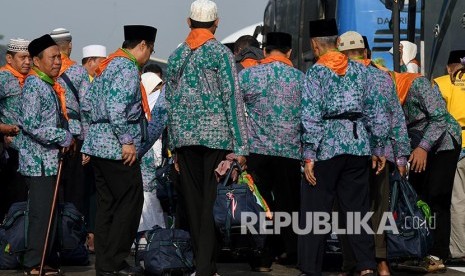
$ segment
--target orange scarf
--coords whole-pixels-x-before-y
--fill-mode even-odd
[[[70,67],[75,64],[76,64],[76,62],[72,60],[66,55],[62,53],[61,56],[62,64],[59,75],[60,76]]]
[[[348,64],[348,57],[345,55],[339,52],[335,51],[330,51],[325,54],[319,57],[317,64],[323,65],[324,66],[330,69],[336,73],[337,75],[341,76],[345,75],[347,70]]]
[[[396,86],[396,89],[401,105],[403,105],[408,95],[408,92],[412,84],[415,79],[421,76],[421,74],[413,73],[404,73],[390,72]]]
[[[248,58],[244,59],[244,60],[240,62],[243,67],[246,68],[255,66],[259,64],[259,61],[251,58]]]
[[[117,57],[121,57],[126,58],[132,61],[134,61],[129,54],[128,54],[120,48],[116,51],[108,56],[108,58],[107,58],[101,62],[99,66],[96,70],[96,77],[101,75],[107,67],[112,60]],[[140,83],[140,87],[142,99],[142,108],[147,117],[148,121],[152,120],[151,119],[151,114],[147,96],[147,94],[143,85],[141,81]]]
[[[282,56],[273,55],[266,57],[266,58],[259,61],[260,64],[266,64],[278,61],[279,62],[281,62],[290,66],[293,67],[292,61],[287,58]]]
[[[0,68],[0,71],[9,71],[12,75],[18,79],[21,88],[22,88],[24,84],[25,80],[28,74],[24,75],[17,71],[11,66],[8,64],[6,64],[6,65]]]
[[[52,86],[53,89],[57,95],[59,99],[62,113],[66,120],[69,120],[66,107],[66,100],[65,95],[66,91],[59,83],[56,79],[55,79],[53,84],[51,84],[47,81],[46,81],[34,70],[30,70],[29,74],[27,75],[29,76],[31,75],[36,76],[45,82],[46,82]]]
[[[362,64],[366,67],[367,67],[371,64],[371,60],[370,59],[366,59],[362,58],[364,59],[353,59],[353,60]]]
[[[196,28],[191,30],[185,41],[187,43],[191,50],[194,50],[198,48],[204,44],[209,40],[211,39],[215,39],[214,35],[207,29],[201,28]]]

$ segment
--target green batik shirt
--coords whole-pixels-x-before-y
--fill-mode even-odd
[[[182,76],[178,79],[180,70],[191,50],[185,42],[175,50],[169,58],[166,78],[167,82],[166,93],[169,139],[171,149],[187,146],[199,145],[215,149],[231,150],[239,155],[247,155],[249,151],[247,140],[247,128],[244,110],[244,103],[240,89],[233,55],[227,48],[215,39],[211,39],[193,52],[185,66]]]

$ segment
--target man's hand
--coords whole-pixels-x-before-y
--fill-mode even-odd
[[[426,170],[427,158],[427,151],[419,147],[417,147],[411,154],[409,159],[408,162],[411,162],[411,170],[418,173],[422,172]]]
[[[122,154],[123,164],[126,165],[132,166],[137,159],[137,154],[136,149],[134,144],[129,144],[131,145],[123,145],[122,148]]]
[[[305,162],[304,172],[306,179],[311,185],[315,186],[316,184],[316,178],[314,174],[314,161],[310,161],[312,162]]]
[[[6,148],[10,148],[9,147],[13,141],[14,137],[10,136],[4,136],[4,144]]]
[[[236,159],[241,167],[242,170],[245,170],[246,168],[246,158],[243,156],[238,155],[237,157],[236,155]]]
[[[7,136],[16,136],[19,132],[20,130],[18,126],[14,125],[12,125],[0,124],[0,133],[2,133]]]
[[[386,163],[386,158],[383,156],[381,157],[373,155],[372,158],[372,169],[376,169],[376,175],[380,174],[385,167]]]
[[[90,156],[85,154],[82,154],[82,164],[83,166],[89,163],[90,161]]]
[[[71,149],[75,148],[75,140],[73,137],[70,144],[68,147],[63,147],[63,153],[65,154],[71,151],[73,150]],[[72,152],[70,153],[73,154]]]
[[[405,177],[407,173],[407,169],[406,166],[397,166],[399,172],[402,177]]]

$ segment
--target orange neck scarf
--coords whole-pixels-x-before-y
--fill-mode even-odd
[[[117,57],[121,57],[126,58],[134,62],[138,67],[139,69],[139,66],[135,58],[128,52],[121,48],[116,51],[108,56],[108,58],[107,58],[101,62],[99,66],[96,70],[96,77],[101,75],[107,67],[112,60]],[[140,87],[142,99],[142,108],[147,117],[148,121],[152,120],[151,119],[151,114],[147,96],[147,94],[143,85],[141,81],[140,83]]]
[[[44,73],[37,69],[38,68],[32,68],[34,69],[29,71],[28,77],[30,75],[36,76],[46,83],[50,84],[57,95],[60,102],[61,109],[63,116],[67,119],[65,120],[69,120],[66,107],[66,100],[65,95],[66,91],[57,81],[52,79]]]
[[[240,62],[243,67],[246,68],[255,66],[259,64],[259,61],[251,58],[248,58],[244,59],[244,60]]]
[[[345,55],[337,51],[330,51],[319,57],[317,64],[323,65],[324,66],[330,69],[336,73],[337,75],[341,76],[345,75],[347,70],[348,64],[348,57]]]
[[[276,61],[281,62],[292,67],[293,67],[293,65],[292,61],[285,57],[276,55],[271,55],[259,61],[260,64],[265,64],[269,63],[276,62]]]
[[[390,72],[396,86],[396,89],[401,105],[403,105],[408,95],[408,92],[412,84],[415,79],[421,76],[421,74],[413,73],[404,73]]]
[[[371,64],[371,60],[369,59],[361,58],[359,59],[352,59],[355,61],[362,64],[366,67],[367,67]]]
[[[60,76],[70,67],[75,64],[76,64],[76,62],[72,60],[66,55],[62,53],[61,56],[62,64],[59,75]]]
[[[25,75],[22,74],[16,70],[11,66],[8,64],[6,64],[6,65],[0,68],[0,71],[9,71],[12,75],[18,79],[21,88],[22,88],[24,84],[25,80],[27,76],[27,74]]]
[[[194,50],[198,48],[204,44],[209,40],[211,39],[215,39],[214,35],[207,29],[201,28],[196,28],[191,30],[185,41],[187,43],[191,50]]]

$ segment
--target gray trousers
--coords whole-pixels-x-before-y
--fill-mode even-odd
[[[451,229],[450,246],[451,256],[454,258],[458,258],[465,257],[465,190],[465,157],[458,162],[458,163],[453,186],[451,205]]]

